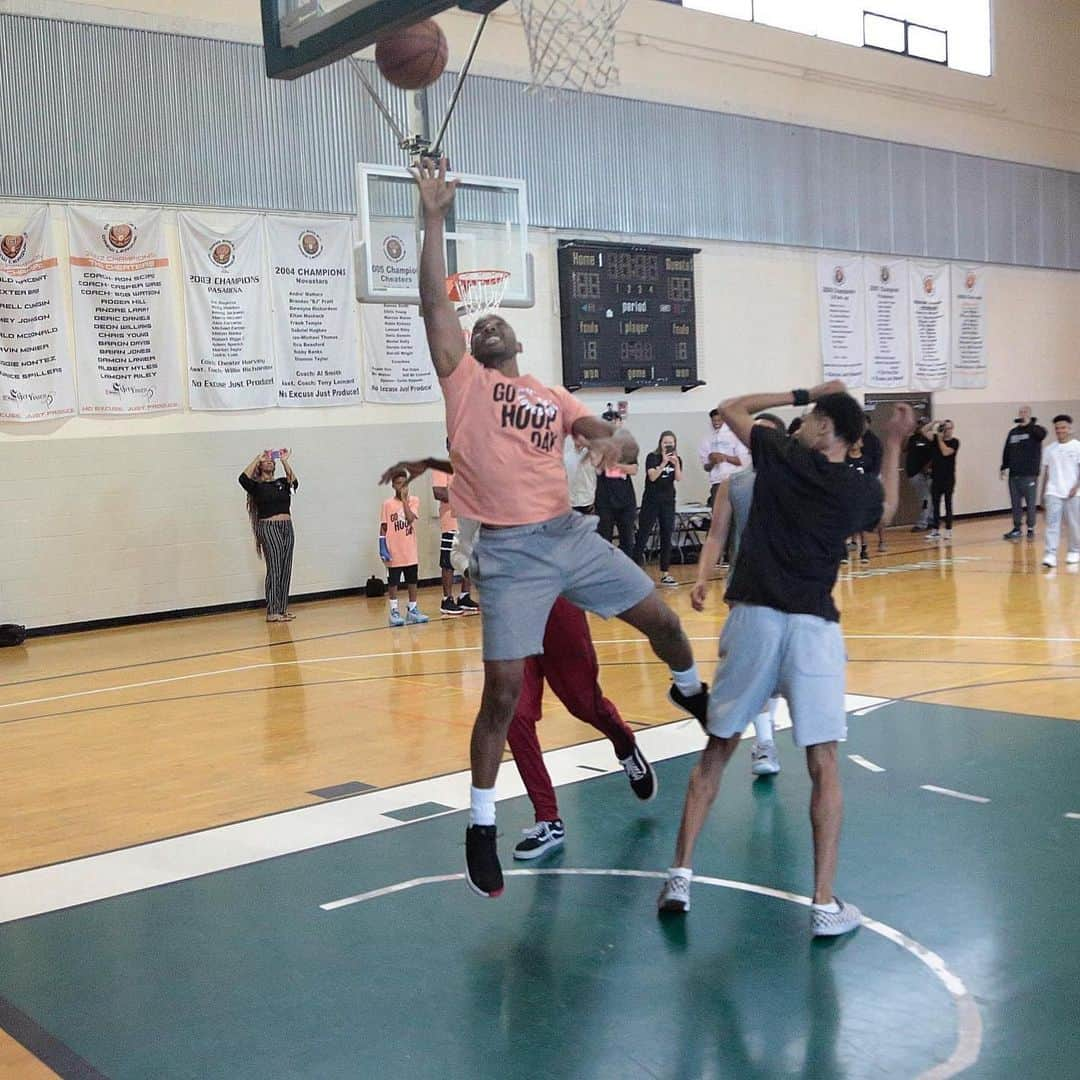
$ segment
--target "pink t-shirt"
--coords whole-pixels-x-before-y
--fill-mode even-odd
[[[454,512],[449,501],[439,502],[439,511],[440,531],[444,533],[456,532],[458,527]],[[441,487],[446,488],[448,496],[454,478],[453,474],[446,473],[436,470],[431,470],[431,482],[433,488]]]
[[[418,563],[418,546],[414,522],[410,523],[406,522],[402,501],[395,496],[385,500],[382,506],[381,523],[386,526],[385,535],[391,558],[389,565],[393,567],[411,566]],[[415,515],[419,513],[419,496],[409,495],[408,500],[409,508]]]
[[[507,526],[538,523],[570,512],[567,477],[563,461],[563,442],[576,420],[592,414],[563,387],[549,388],[531,375],[511,377],[483,366],[467,353],[450,376],[441,379],[454,473],[453,503],[456,515],[490,525]]]

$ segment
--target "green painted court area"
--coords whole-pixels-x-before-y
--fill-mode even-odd
[[[913,952],[864,927],[850,938],[822,943],[809,939],[806,908],[793,901],[700,882],[685,920],[660,922],[655,915],[656,878],[588,874],[512,876],[498,902],[475,899],[460,880],[423,884],[325,912],[319,905],[418,878],[462,871],[464,815],[451,813],[363,838],[0,927],[0,995],[100,1075],[112,1078],[522,1078],[910,1077],[928,1074],[974,1038],[979,1058],[963,1075],[1004,1079],[1075,1077],[1080,1056],[1080,821],[1065,817],[1080,801],[1069,780],[1080,773],[1080,728],[1065,721],[900,702],[853,720],[843,759],[847,812],[838,888],[867,914],[935,952],[973,998],[981,1031],[965,1032],[953,993]],[[780,735],[783,774],[751,785],[745,750],[729,770],[695,867],[697,873],[804,895],[811,883],[808,784],[799,753]],[[660,795],[644,808],[632,799],[621,776],[597,777],[559,792],[569,835],[564,851],[526,868],[665,870],[692,758],[659,763]],[[519,828],[532,822],[524,799],[499,805],[504,866]],[[991,800],[979,803],[921,789],[924,783]],[[886,770],[874,773],[847,760],[853,752]]]

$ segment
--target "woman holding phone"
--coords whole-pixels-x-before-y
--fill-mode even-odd
[[[660,436],[656,450],[648,454],[645,462],[646,480],[639,516],[634,558],[639,564],[643,563],[645,549],[655,524],[659,519],[660,533],[659,561],[661,573],[660,583],[664,585],[677,585],[677,580],[669,574],[672,535],[674,528],[676,499],[675,484],[683,479],[683,463],[677,452],[677,440],[673,431],[663,431]]]
[[[267,622],[291,621],[295,616],[287,610],[294,546],[294,535],[290,512],[292,493],[298,489],[298,480],[289,463],[289,450],[282,449],[262,452],[239,476],[239,482],[247,493],[247,506],[257,552],[266,564],[265,586]],[[277,460],[281,462],[285,476],[275,477]]]

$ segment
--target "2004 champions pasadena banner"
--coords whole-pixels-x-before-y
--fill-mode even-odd
[[[42,205],[18,220],[5,219],[5,227],[0,225],[0,421],[34,421],[73,416],[76,410],[74,371],[66,313],[61,292],[59,263],[53,249],[48,208]]]
[[[173,315],[174,268],[165,244],[159,210],[99,207],[91,210],[68,206],[67,213],[72,281],[72,311],[76,334],[79,410],[86,414],[148,413],[181,408],[180,369]]]
[[[351,223],[342,219],[283,217],[267,217],[275,349],[278,379],[277,404],[284,407],[336,406],[359,403],[361,394],[353,272]]]
[[[265,238],[261,220],[257,215],[203,216],[180,213],[178,219],[183,264],[188,350],[189,403],[193,410],[230,410],[264,408],[278,404],[275,371],[271,347],[269,291],[265,286]]]

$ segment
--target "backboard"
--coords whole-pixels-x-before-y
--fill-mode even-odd
[[[339,60],[372,44],[383,34],[433,16],[455,6],[477,14],[488,14],[505,0],[261,0],[266,72],[269,77],[291,80]]]
[[[532,263],[528,252],[526,188],[525,181],[450,172],[449,176],[459,180],[453,211],[446,224],[446,253],[448,273],[470,270],[505,270],[510,274],[501,306],[513,308],[531,307],[536,302]],[[361,243],[357,252],[357,298],[366,303],[419,304],[418,265],[422,241],[421,223],[418,213],[418,192],[412,173],[405,167],[359,164],[357,174]]]

